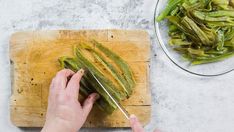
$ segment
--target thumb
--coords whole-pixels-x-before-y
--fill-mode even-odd
[[[100,97],[99,94],[95,93],[91,93],[93,94],[90,94],[84,102],[83,105],[83,111],[85,116],[87,117],[91,110],[93,106],[93,105],[98,98]]]
[[[135,115],[131,115],[130,118],[130,124],[133,132],[144,132],[144,130],[141,124]]]

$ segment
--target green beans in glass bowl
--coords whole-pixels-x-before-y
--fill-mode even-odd
[[[155,24],[154,22],[156,36],[159,43],[165,53],[172,62],[180,68],[192,74],[203,76],[216,76],[225,74],[230,72],[234,70],[234,0],[165,0],[158,0],[156,5],[154,17]]]

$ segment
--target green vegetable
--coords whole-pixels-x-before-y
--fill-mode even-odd
[[[210,57],[199,59],[199,58],[193,61],[192,62],[193,65],[204,64],[214,62],[223,60],[229,57],[230,57],[234,56],[234,52],[228,52],[230,53],[223,54],[218,56]]]
[[[221,8],[222,9],[228,9],[229,4],[229,0],[212,0],[212,3],[217,6]]]
[[[234,9],[233,0],[174,0],[169,0],[168,4],[164,10],[156,19],[159,22],[163,20],[163,19],[167,19],[169,24],[169,36],[172,38],[169,41],[170,46],[172,46],[174,50],[181,54],[184,59],[190,61],[194,65],[214,62],[223,60],[232,56],[234,51]]]
[[[135,87],[136,82],[135,81],[134,76],[133,78],[133,73],[131,69],[127,63],[119,56],[107,48],[102,45],[103,44],[96,42],[98,41],[93,40],[92,43],[96,45],[97,48],[105,54],[106,54],[106,56],[112,60],[119,67],[123,73],[123,75],[127,81],[129,83],[130,87]],[[133,91],[130,91],[130,95],[132,92]]]
[[[126,92],[127,96],[130,96],[132,92],[131,86],[128,84],[127,79],[126,81],[123,75],[122,77],[122,73],[119,72],[112,64],[107,62],[104,57],[105,56],[103,56],[95,50],[91,48],[91,47],[86,44],[87,45],[82,45],[84,49],[85,48],[87,50],[88,50],[93,53],[94,58],[96,58],[106,69],[115,79],[117,82],[118,80],[118,82],[124,91]],[[126,67],[127,69],[130,67]]]
[[[192,43],[182,39],[171,39],[169,43],[171,45],[182,46],[191,45]]]
[[[94,39],[91,43],[95,44],[95,46],[100,48],[99,52],[85,43],[78,43],[74,50],[75,57],[72,58],[68,57],[62,57],[58,59],[62,67],[70,69],[74,71],[77,71],[82,68],[88,68],[98,79],[102,84],[111,94],[117,101],[123,100],[129,97],[132,93],[132,89],[135,85],[135,81],[132,72],[130,68],[125,61],[116,54],[102,45],[103,44],[96,42]],[[114,103],[105,92],[99,84],[93,77],[90,72],[86,72],[81,80],[80,85],[80,94],[84,97],[88,96],[91,93],[96,92],[100,94],[101,98],[95,103],[101,110],[105,111],[110,114],[118,107]],[[102,68],[85,57],[84,52],[86,53],[88,52],[93,58],[97,59],[99,63],[103,66],[112,77],[116,80],[117,84],[116,84],[110,79],[106,77],[104,72],[101,70]],[[106,60],[106,58],[110,58],[115,65],[113,65]],[[118,67],[114,66],[117,65]],[[120,69],[121,71],[117,70]]]
[[[101,110],[105,110],[108,113],[112,113],[116,108],[116,107],[105,93],[95,80],[93,79],[91,75],[86,74],[85,73],[80,82],[80,94],[85,97],[86,97],[90,94],[94,92],[98,92],[101,96],[101,100],[100,98],[96,103],[96,104]],[[65,57],[61,57],[60,59],[59,57],[59,61],[62,67],[65,68],[70,69],[74,71],[78,71],[80,69],[84,67],[78,62],[76,58]],[[92,80],[92,83],[90,83],[90,81],[87,80]]]
[[[157,18],[157,21],[160,21],[164,19],[171,11],[175,9],[178,4],[182,2],[182,0],[169,0],[168,6],[166,8]]]

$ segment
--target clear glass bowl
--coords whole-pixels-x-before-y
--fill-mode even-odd
[[[191,65],[189,61],[184,60],[180,54],[173,50],[171,46],[168,43],[169,38],[168,33],[167,20],[162,21],[158,23],[155,18],[157,17],[166,6],[167,4],[167,0],[158,0],[155,8],[154,19],[154,25],[156,36],[157,39],[161,47],[170,60],[176,65],[183,70],[189,72],[189,73],[201,76],[217,76],[225,74],[230,72],[234,70],[234,57],[229,58],[223,61],[216,62],[207,64],[197,65]]]

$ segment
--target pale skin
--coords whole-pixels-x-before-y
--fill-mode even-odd
[[[95,102],[99,97],[98,93],[93,93],[89,95],[83,103],[80,103],[77,98],[78,98],[79,92],[79,87],[80,87],[79,83],[84,73],[84,70],[82,69],[75,73],[73,71],[66,69],[59,71],[55,77],[53,79],[51,83],[49,95],[48,100],[48,105],[46,117],[46,121],[42,130],[42,132],[77,132],[81,128],[90,112]],[[131,115],[129,121],[133,132],[144,132],[144,130],[141,124],[135,115]],[[70,81],[68,78],[71,77]]]

